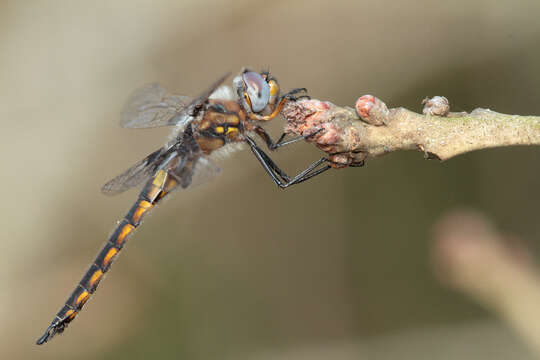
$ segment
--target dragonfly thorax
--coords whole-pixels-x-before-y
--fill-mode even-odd
[[[245,117],[245,113],[241,107],[236,101],[230,100],[211,99],[208,104],[204,115],[195,126],[194,132],[195,138],[201,151],[207,155],[227,144],[244,141],[243,137]]]

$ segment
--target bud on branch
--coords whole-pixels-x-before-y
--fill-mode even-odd
[[[540,117],[501,114],[487,109],[478,108],[469,113],[449,113],[449,104],[446,98],[438,96],[431,99],[424,99],[424,114],[419,114],[403,108],[388,109],[384,102],[371,95],[364,95],[358,99],[355,108],[337,106],[331,103],[313,99],[289,102],[282,112],[286,120],[285,132],[303,136],[313,135],[306,139],[325,152],[335,168],[360,165],[366,160],[399,150],[418,150],[424,153],[425,158],[444,160],[470,151],[497,147],[519,145],[540,145]]]

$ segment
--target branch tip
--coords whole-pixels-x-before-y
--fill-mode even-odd
[[[303,136],[314,135],[306,140],[315,144],[318,148],[327,153],[335,168],[357,166],[365,160],[402,150],[421,150],[427,159],[438,159],[442,161],[466,152],[494,147],[518,145],[540,145],[540,117],[501,114],[487,109],[476,109],[470,113],[451,113],[448,99],[442,96],[423,99],[423,115],[401,108],[389,109],[383,101],[372,95],[363,95],[356,101],[355,108],[341,107],[330,102],[313,99],[290,102],[285,106],[282,113],[286,120],[285,132]]]

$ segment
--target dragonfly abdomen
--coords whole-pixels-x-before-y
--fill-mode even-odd
[[[78,315],[84,305],[95,291],[104,274],[106,273],[125,244],[128,238],[140,224],[144,215],[147,213],[168,194],[178,186],[178,182],[165,170],[159,170],[152,179],[148,181],[139,195],[138,199],[125,216],[118,224],[98,255],[60,311],[58,313],[42,337],[37,340],[37,344],[41,345],[49,340],[57,333],[62,333],[70,322]]]

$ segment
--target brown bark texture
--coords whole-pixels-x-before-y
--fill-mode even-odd
[[[458,155],[471,151],[497,147],[521,145],[540,145],[540,117],[502,114],[488,109],[478,108],[469,113],[450,113],[448,101],[443,97],[426,98],[423,102],[424,106],[423,115],[403,108],[388,109],[382,101],[371,95],[364,95],[358,99],[355,108],[337,106],[329,102],[312,99],[287,103],[282,113],[286,119],[285,132],[303,136],[310,136],[306,140],[313,143],[323,151],[327,153],[333,167],[337,168],[361,165],[366,160],[401,150],[417,150],[423,152],[426,158],[444,161]]]

